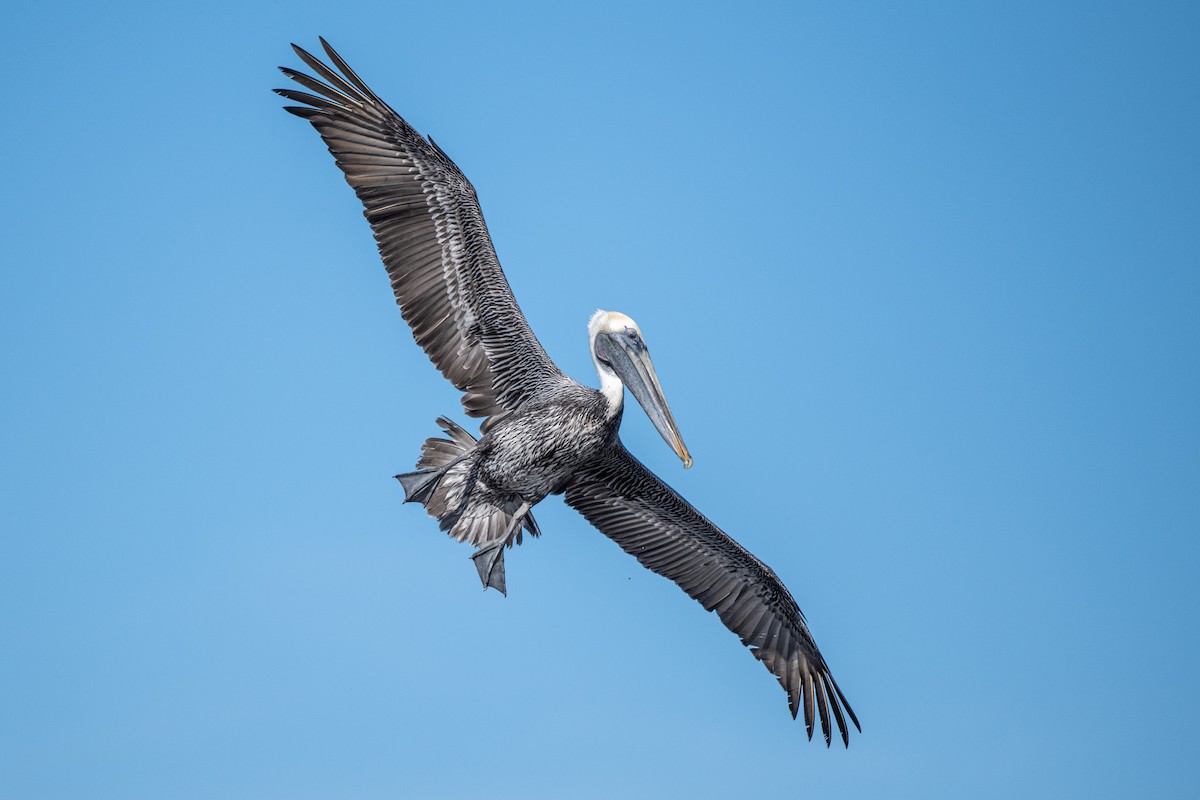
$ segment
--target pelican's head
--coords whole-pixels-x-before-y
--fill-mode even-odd
[[[685,468],[691,467],[692,459],[682,439],[665,399],[639,327],[631,318],[622,313],[598,310],[589,321],[589,335],[592,355],[601,380],[601,388],[608,400],[611,413],[615,414],[621,407],[623,400],[623,386],[628,387],[665,440],[682,460]]]

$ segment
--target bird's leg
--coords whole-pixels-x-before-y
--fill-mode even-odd
[[[504,532],[500,537],[481,546],[471,557],[474,562],[485,590],[493,587],[506,596],[506,589],[503,556],[503,550],[519,529],[525,516],[531,508],[531,503],[523,501]]]

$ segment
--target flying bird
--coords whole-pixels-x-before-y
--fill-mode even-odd
[[[818,715],[827,747],[831,739],[831,713],[846,747],[850,741],[846,717],[861,731],[857,718],[831,674],[792,595],[773,571],[701,514],[625,449],[618,434],[627,388],[686,467],[692,462],[660,386],[641,328],[630,317],[615,311],[595,311],[588,323],[591,354],[600,379],[598,390],[569,379],[550,359],[523,316],[497,259],[473,185],[434,140],[422,136],[370,89],[324,39],[320,40],[331,66],[293,44],[293,49],[316,77],[281,66],[282,73],[308,91],[277,89],[279,95],[298,104],[284,109],[312,123],[363,204],[399,306],[417,341],[442,374],[461,391],[466,415],[482,419],[479,439],[446,417],[437,420],[446,436],[427,439],[415,471],[398,475],[407,502],[419,502],[450,536],[477,548],[472,558],[484,587],[506,592],[503,553],[526,534],[541,534],[531,509],[548,495],[557,494],[642,565],[671,580],[720,619],[776,677],[786,692],[793,719],[802,707],[809,740]]]

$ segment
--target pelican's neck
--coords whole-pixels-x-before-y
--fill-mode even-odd
[[[624,384],[614,371],[603,365],[596,359],[593,352],[593,357],[600,380],[600,391],[606,400],[607,408],[607,418],[611,419],[621,412],[624,395]]]

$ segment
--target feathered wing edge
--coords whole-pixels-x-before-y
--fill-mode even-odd
[[[309,121],[318,131],[363,204],[402,313],[418,342],[445,377],[464,393],[463,404],[469,416],[488,417],[483,430],[531,396],[565,378],[549,358],[526,322],[496,257],[473,186],[443,150],[415,130],[375,94],[323,38],[320,44],[336,70],[296,45],[292,47],[317,78],[282,66],[280,71],[308,91],[276,89],[277,94],[303,105],[285,106],[285,110]]]
[[[723,622],[777,678],[788,695],[790,713],[796,718],[802,705],[807,733],[811,740],[817,714],[827,747],[831,740],[830,711],[846,746],[850,743],[846,716],[861,733],[861,726],[818,649],[794,599],[773,571],[734,541],[640,463],[616,440],[602,457],[578,474],[566,492],[566,502],[647,568],[671,580],[710,611],[715,611]]]

